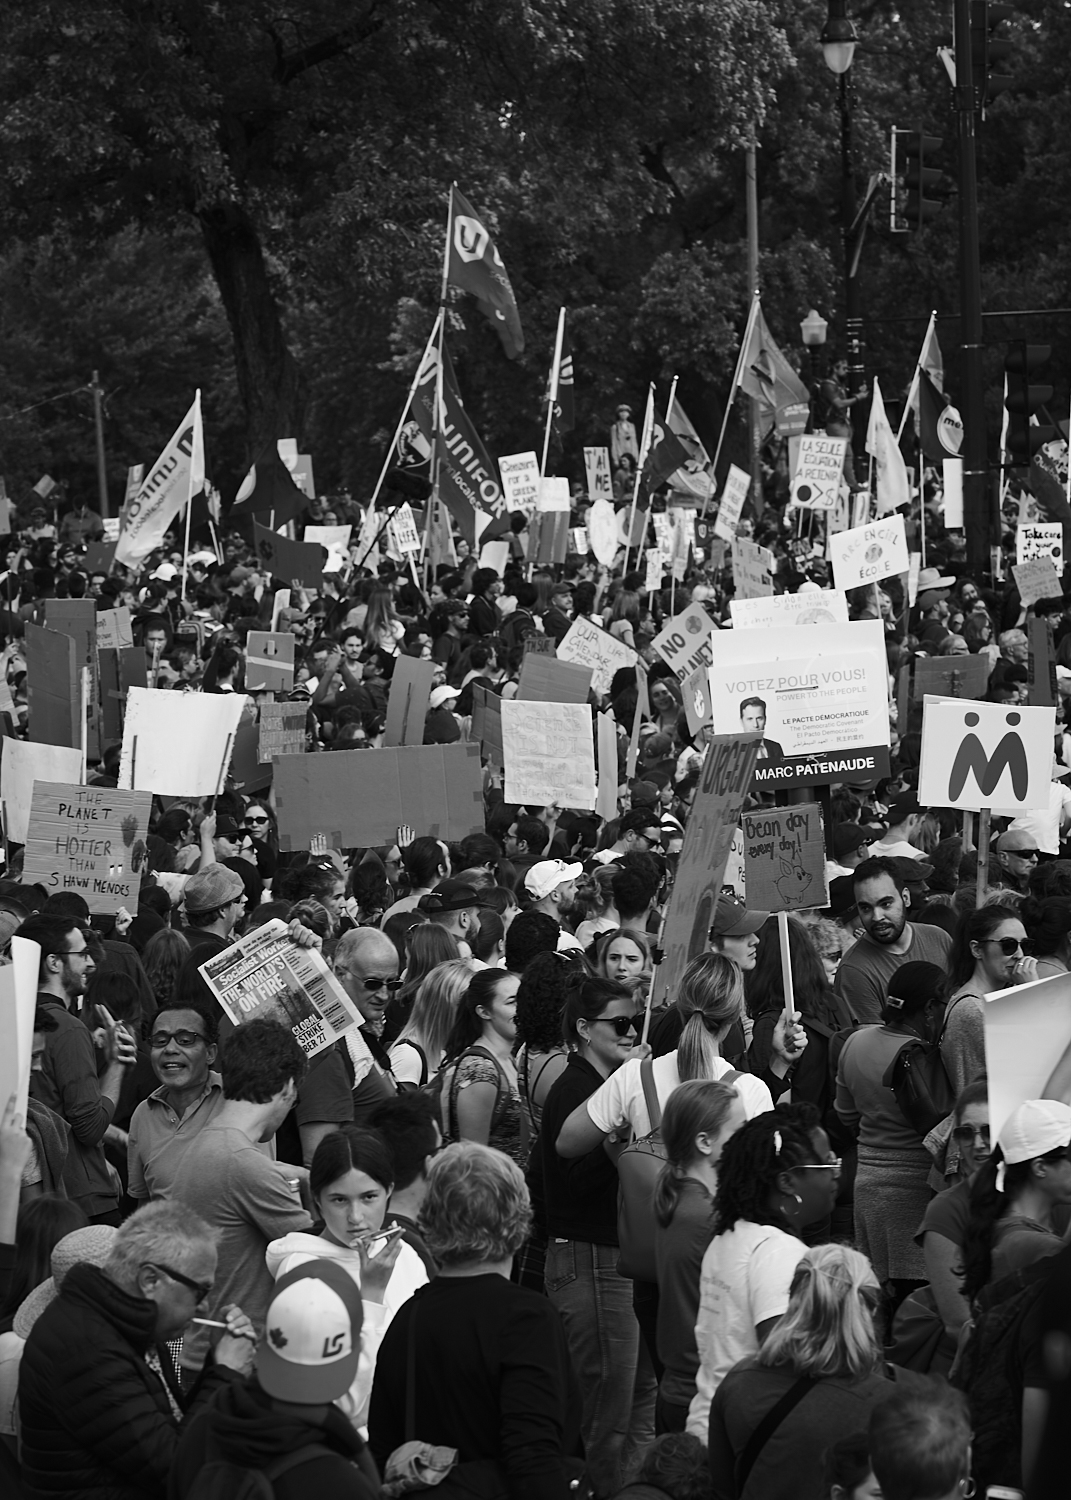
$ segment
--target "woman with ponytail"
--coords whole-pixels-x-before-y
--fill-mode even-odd
[[[643,1017],[630,986],[592,974],[584,964],[565,976],[562,1034],[569,1055],[564,1069],[551,1086],[543,1107],[540,1136],[547,1239],[544,1289],[560,1314],[583,1397],[581,1425],[589,1474],[596,1497],[614,1497],[626,1482],[637,1457],[654,1435],[655,1379],[632,1308],[632,1282],[618,1273],[617,1169],[600,1140],[590,1152],[566,1161],[555,1152],[554,1144],[561,1122],[627,1062],[638,1042]]]
[[[699,1281],[702,1258],[712,1236],[717,1168],[725,1142],[743,1125],[745,1117],[741,1097],[729,1083],[692,1079],[680,1085],[668,1099],[662,1123],[662,1140],[666,1158],[655,1192],[655,1250],[658,1278],[657,1347],[663,1367],[656,1410],[657,1432],[684,1432],[698,1365],[694,1328],[699,1308]]]
[[[744,1494],[751,1500],[824,1500],[823,1453],[843,1435],[865,1427],[872,1409],[897,1391],[896,1372],[883,1367],[880,1332],[875,1317],[881,1302],[881,1292],[866,1256],[846,1246],[831,1243],[804,1251],[792,1276],[787,1310],[756,1355],[743,1361],[727,1374],[712,1401],[709,1428],[709,1454],[713,1500],[728,1500]],[[750,1457],[754,1434],[767,1415],[795,1388],[800,1398]]]
[[[680,1084],[692,1079],[718,1080],[730,1072],[748,1119],[774,1107],[769,1086],[760,1077],[736,1073],[720,1053],[720,1043],[743,1016],[744,990],[741,971],[734,961],[718,953],[706,953],[693,960],[684,972],[674,1004],[684,1023],[676,1050],[653,1060],[653,1084],[663,1113],[670,1096]],[[636,1054],[568,1117],[556,1139],[558,1155],[577,1158],[596,1148],[611,1134],[646,1136],[653,1129],[640,1073],[640,1056]],[[807,1042],[800,1027],[794,1022],[787,1025],[783,1016],[772,1034],[770,1070],[775,1077],[784,1078]]]
[[[695,1330],[699,1359],[695,1394],[690,1405],[686,1430],[707,1442],[711,1400],[727,1373],[738,1361],[756,1356],[788,1308],[790,1287],[796,1267],[807,1251],[800,1231],[829,1215],[837,1192],[840,1167],[812,1104],[781,1105],[745,1123],[726,1143],[721,1156],[715,1200],[714,1235],[702,1259],[699,1310]]]
[[[979,1169],[970,1187],[971,1214],[964,1247],[964,1293],[971,1302],[984,1287],[1060,1250],[1064,1242],[1053,1227],[1053,1209],[1071,1203],[1071,1107],[1044,1099],[1027,1101],[1016,1108],[1001,1127],[995,1151]]]

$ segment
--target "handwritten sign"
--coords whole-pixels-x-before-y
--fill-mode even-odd
[[[121,607],[116,609],[99,611],[96,618],[96,642],[98,650],[127,648],[133,646],[132,622],[129,608]]]
[[[742,814],[746,893],[749,908],[764,911],[794,911],[827,906],[828,888],[825,873],[825,850],[820,808],[817,804],[798,804],[788,807],[772,807]]]
[[[307,709],[304,704],[264,702],[260,708],[258,760],[261,764],[271,762],[276,755],[299,754],[304,751],[305,743]]]
[[[588,666],[560,660],[543,652],[526,653],[522,659],[516,698],[523,701],[568,704],[587,704],[592,679],[592,669]]]
[[[584,447],[584,458],[588,495],[592,500],[603,499],[612,501],[613,495],[609,453],[606,447]]]
[[[735,537],[743,506],[751,487],[751,476],[732,463],[726,479],[714,524],[714,534],[731,542]]]
[[[846,437],[832,437],[818,433],[802,435],[799,439],[798,461],[792,484],[791,502],[803,508],[832,510],[838,499],[847,443]]]
[[[1041,558],[1050,560],[1057,573],[1062,574],[1064,564],[1063,553],[1063,525],[1059,521],[1050,523],[1019,524],[1016,534],[1016,561],[1020,564]]]
[[[888,577],[909,572],[909,561],[903,515],[897,514],[866,525],[854,527],[830,537],[829,546],[836,588],[846,590],[879,582]]]
[[[245,683],[247,691],[287,691],[293,688],[294,672],[295,637],[290,632],[272,632],[250,631],[247,639]]]
[[[503,700],[501,704],[502,733],[505,776],[504,797],[507,802],[540,808],[551,805],[592,810],[596,801],[594,742],[591,712],[586,704],[557,704]]]
[[[848,614],[846,597],[842,590],[817,590],[762,598],[740,599],[735,597],[729,602],[734,629],[765,628],[777,626],[793,627],[821,623],[847,623]]]
[[[500,456],[498,461],[503,491],[508,509],[530,515],[536,509],[540,487],[540,474],[538,458],[534,451],[510,455]]]
[[[671,667],[681,683],[699,667],[709,666],[712,659],[711,633],[713,620],[699,604],[690,604],[686,609],[672,619],[652,643],[653,647]]]
[[[150,793],[122,792],[105,788],[34,782],[26,848],[24,880],[42,885],[50,892],[76,891],[85,898],[91,912],[114,913],[122,906],[136,912],[140,877],[148,864],[147,835],[152,797]]]
[[[420,552],[421,540],[410,505],[406,502],[400,505],[389,523],[389,527],[396,550],[403,556]]]
[[[736,599],[760,598],[772,596],[774,592],[772,575],[774,567],[773,555],[770,550],[745,538],[734,538],[731,543],[733,580]]]
[[[609,692],[613,676],[622,667],[633,667],[637,659],[637,652],[590,620],[579,616],[572,623],[557,649],[557,659],[592,668],[591,688],[600,697]]]
[[[1043,598],[1059,597],[1062,593],[1060,580],[1050,559],[1037,558],[1033,560],[1012,565],[1011,569],[1023,606],[1028,607]]]

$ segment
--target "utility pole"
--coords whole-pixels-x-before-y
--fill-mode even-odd
[[[756,144],[753,135],[745,151],[747,240],[747,265],[749,306],[753,303],[754,297],[759,290],[759,243]],[[757,516],[761,515],[763,508],[760,413],[758,400],[751,396],[749,403],[750,468],[752,479],[751,493]]]
[[[850,67],[839,75],[839,107],[841,127],[841,210],[844,262],[845,300],[845,356],[848,363],[847,388],[849,396],[855,397],[863,387],[864,371],[861,300],[858,276],[858,246],[863,227],[857,224],[857,203],[854,170],[852,121],[852,89]],[[864,455],[863,445],[866,423],[853,423],[852,449],[861,461]],[[866,475],[866,466],[862,463],[862,474]]]
[[[100,514],[103,519],[109,519],[109,511],[102,413],[102,389],[100,384],[98,371],[93,370],[91,389],[93,396],[97,470]]]
[[[976,114],[970,22],[970,0],[955,0],[954,28],[956,79],[954,97],[957,123],[960,230],[961,399],[964,428],[963,499],[968,571],[977,578],[990,569],[991,518],[987,484],[987,454],[982,367],[982,318],[976,162]]]

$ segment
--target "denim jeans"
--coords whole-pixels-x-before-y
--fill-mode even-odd
[[[551,1238],[546,1251],[546,1292],[562,1318],[574,1369],[582,1394],[581,1423],[589,1475],[596,1500],[614,1496],[628,1481],[643,1451],[653,1439],[656,1383],[632,1307],[632,1282],[617,1272],[618,1249],[614,1246]]]

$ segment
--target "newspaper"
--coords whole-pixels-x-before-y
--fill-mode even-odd
[[[276,918],[201,964],[199,971],[230,1020],[237,1026],[254,1019],[273,1019],[287,1026],[310,1059],[359,1026],[362,1018],[317,949],[300,947],[288,938],[286,925]],[[367,1049],[363,1037],[352,1038],[362,1051]]]

